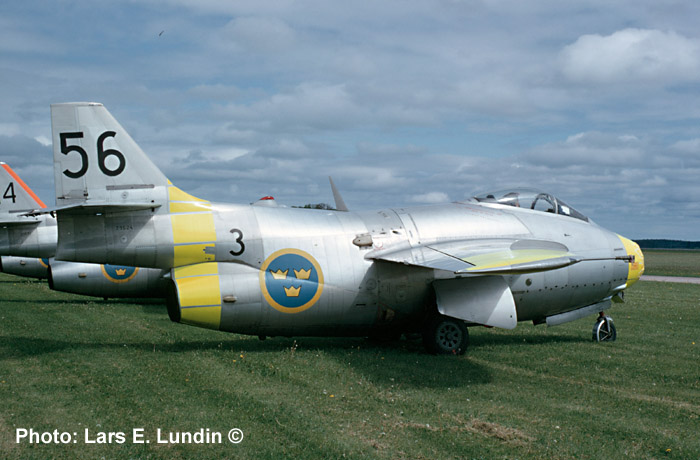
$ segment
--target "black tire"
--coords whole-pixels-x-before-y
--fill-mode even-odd
[[[605,316],[599,318],[593,327],[592,336],[593,340],[598,342],[615,341],[616,339],[616,328],[613,321],[611,317]]]
[[[422,333],[424,346],[429,353],[434,354],[451,354],[460,355],[465,353],[469,343],[469,337],[467,328],[464,321],[443,315],[436,315],[427,321]]]

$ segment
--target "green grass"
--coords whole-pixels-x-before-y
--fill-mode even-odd
[[[700,277],[700,251],[666,250],[657,250],[645,249],[643,251],[645,258],[645,275],[671,276]]]
[[[591,343],[592,317],[552,328],[522,323],[514,331],[470,328],[472,345],[464,357],[426,355],[418,341],[403,341],[381,346],[360,339],[278,338],[265,341],[170,323],[161,303],[94,300],[48,290],[46,285],[0,274],[0,404],[0,458],[98,458],[185,459],[208,458],[275,459],[285,458],[536,459],[700,458],[700,392],[700,286],[641,282],[628,291],[627,302],[610,310],[618,329],[617,343]],[[242,444],[156,445],[155,430],[192,431],[204,428],[225,433],[236,426],[246,434]],[[15,444],[15,428],[78,433],[78,443],[66,445]],[[96,437],[99,430],[127,432],[126,444],[86,445],[82,439],[85,427]],[[131,429],[143,427],[152,444],[132,444]]]

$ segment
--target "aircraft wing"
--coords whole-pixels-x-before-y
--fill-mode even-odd
[[[510,329],[517,325],[517,312],[511,290],[502,276],[484,276],[518,274],[551,270],[574,264],[583,260],[572,255],[565,245],[551,241],[503,238],[453,241],[410,247],[377,250],[367,254],[367,258],[452,272],[456,275],[475,275],[434,280],[433,286],[435,290],[438,311],[442,314],[477,324]]]
[[[577,263],[583,260],[570,253],[567,247],[559,243],[549,241],[520,239],[482,239],[480,240],[465,240],[430,244],[414,247],[406,247],[396,250],[389,249],[374,251],[366,256],[367,258],[448,271],[458,274],[489,275],[501,275],[545,271],[564,267]]]
[[[366,258],[452,272],[456,275],[475,275],[471,276],[438,279],[433,282],[438,310],[441,314],[461,319],[472,323],[509,329],[515,328],[517,321],[517,313],[512,293],[508,284],[502,276],[486,276],[491,275],[510,275],[554,270],[588,260],[608,260],[597,258],[583,258],[571,254],[565,245],[547,240],[504,239],[478,239],[443,242],[411,247],[391,248],[371,251]],[[618,256],[610,259],[629,260],[629,256]]]

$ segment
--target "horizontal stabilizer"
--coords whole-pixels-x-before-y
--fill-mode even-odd
[[[5,218],[0,218],[0,225],[5,226],[13,226],[18,225],[16,226],[27,225],[36,225],[40,223],[40,219],[34,219],[30,217],[18,217],[17,219]]]
[[[84,215],[124,212],[128,212],[158,208],[162,205],[158,203],[145,203],[141,202],[113,204],[113,203],[86,202],[86,203],[40,209],[26,213],[25,216],[34,216],[58,212],[66,214],[79,214]]]

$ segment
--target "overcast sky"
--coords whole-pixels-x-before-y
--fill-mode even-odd
[[[528,185],[551,192],[607,228],[633,238],[700,239],[700,2],[596,1],[583,2],[496,0],[472,1],[222,1],[218,0],[82,1],[42,1],[1,2],[0,13],[0,159],[10,164],[49,206],[54,202],[49,104],[57,102],[92,101],[102,102],[173,182],[190,193],[214,201],[247,203],[272,194],[280,204],[333,203],[327,176],[332,175],[349,208],[357,210],[458,201],[485,190]]]

